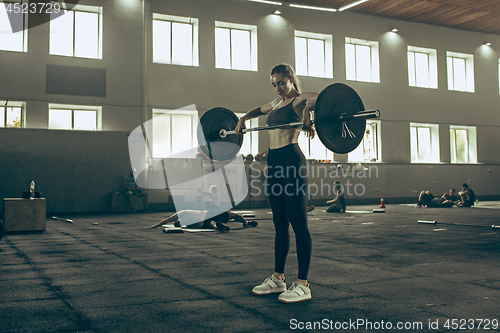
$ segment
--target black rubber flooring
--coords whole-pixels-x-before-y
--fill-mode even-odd
[[[145,229],[170,213],[60,216],[74,219],[72,224],[47,218],[47,230],[43,233],[6,235],[0,242],[0,332],[273,332],[362,331],[451,332],[464,328],[470,332],[498,331],[500,316],[500,230],[491,227],[500,224],[500,209],[488,208],[420,209],[406,205],[388,205],[384,214],[371,213],[375,206],[351,206],[346,214],[329,214],[320,206],[307,215],[313,240],[313,255],[309,277],[312,294],[312,301],[290,304],[278,303],[277,295],[255,296],[250,290],[272,274],[274,266],[274,230],[269,209],[256,209],[259,226],[243,229],[239,223],[230,223],[231,229],[228,233],[213,232],[166,234],[161,229]],[[291,245],[285,274],[289,285],[296,278],[297,266],[294,236],[290,228]],[[436,221],[436,224],[421,224],[418,220]],[[488,207],[499,207],[494,203]]]

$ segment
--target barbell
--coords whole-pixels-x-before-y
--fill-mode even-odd
[[[366,119],[381,117],[378,109],[366,111],[359,95],[354,90],[346,84],[336,83],[330,85],[323,89],[316,99],[313,123],[320,140],[327,149],[336,153],[343,154],[353,151],[361,142],[366,128]],[[212,159],[222,161],[229,160],[235,157],[241,148],[243,141],[243,135],[239,135],[234,131],[239,119],[231,110],[221,107],[216,107],[209,110],[201,117],[197,135],[201,150]],[[240,132],[244,133],[288,127],[301,126],[303,122],[293,122],[293,123],[270,126],[263,126],[245,129]]]

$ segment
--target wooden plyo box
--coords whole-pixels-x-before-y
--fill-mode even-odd
[[[33,199],[11,198],[4,198],[4,228],[5,232],[39,231],[46,231],[46,199],[44,198]]]

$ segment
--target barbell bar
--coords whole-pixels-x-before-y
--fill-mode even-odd
[[[361,143],[366,127],[366,119],[380,118],[380,110],[366,110],[358,94],[350,86],[340,83],[330,85],[321,91],[316,100],[313,122],[318,136],[327,149],[336,153],[344,154],[354,150]],[[239,119],[233,112],[225,108],[217,107],[207,111],[201,118],[198,130],[198,140],[201,150],[210,158],[221,161],[233,159],[242,147],[243,135],[236,135],[235,128]],[[287,127],[302,126],[303,122],[293,122],[293,123],[270,126],[262,126],[244,129],[242,133]]]
[[[350,120],[363,118],[365,119],[376,118],[380,117],[380,110],[376,109],[370,110],[361,111],[355,114],[350,115],[346,114],[342,114],[338,116],[338,121],[344,122]],[[249,132],[258,131],[269,130],[287,127],[291,127],[300,126],[304,125],[303,122],[291,122],[293,123],[268,126],[262,126],[242,129],[241,132],[243,134]],[[238,134],[234,130],[230,131],[224,130],[226,129],[221,129],[219,134],[221,138],[224,138],[228,135]],[[314,121],[311,122],[313,125]]]

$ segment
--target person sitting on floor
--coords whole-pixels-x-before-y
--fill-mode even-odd
[[[251,226],[256,226],[259,224],[255,221],[248,222],[240,215],[227,210],[219,214],[208,218],[206,217],[212,215],[213,211],[207,210],[182,210],[147,228],[152,229],[168,223],[173,223],[175,227],[184,227],[192,229],[217,229],[220,231],[227,231],[230,229],[226,224],[231,220],[242,223],[244,227]]]
[[[444,198],[447,193],[443,194],[443,196],[441,197],[435,197],[429,192],[431,191],[421,191],[421,192],[418,199],[417,206],[419,208],[423,206],[427,206],[429,208],[449,208],[453,206],[453,201]]]
[[[205,201],[204,205],[207,209],[212,210],[220,210],[220,198],[218,188],[216,185],[212,185],[211,187],[210,185],[209,191],[203,190],[202,188],[198,188],[200,193],[209,197],[209,201]]]
[[[468,184],[464,183],[463,185],[462,183],[462,189],[463,190],[458,193],[460,197],[456,204],[457,204],[458,207],[472,207],[474,204],[476,197],[475,199],[475,194],[473,190],[469,188]]]
[[[340,212],[341,213],[345,213],[346,209],[346,205],[344,197],[343,188],[341,182],[337,180],[334,184],[334,188],[335,198],[326,202],[327,204],[331,204],[332,205],[327,208],[327,212],[334,213]]]
[[[441,198],[445,200],[449,200],[454,202],[457,201],[458,197],[456,193],[456,192],[455,188],[451,188],[450,191],[451,192],[447,192],[442,195]]]
[[[140,187],[136,184],[136,180],[134,176],[134,170],[131,170],[129,174],[123,178],[124,189],[123,193],[127,195],[131,211],[131,212],[135,212],[134,205],[134,196],[139,197],[137,198],[142,198],[144,206],[144,212],[148,213],[150,211],[148,207],[148,195],[147,190]]]

